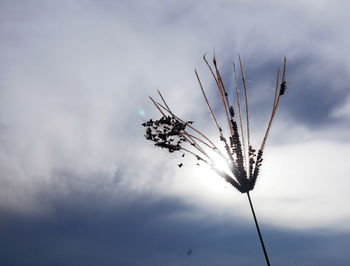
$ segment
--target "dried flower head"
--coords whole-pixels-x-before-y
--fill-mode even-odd
[[[237,82],[236,67],[233,62],[233,69],[235,81],[236,103],[236,111],[231,102],[217,66],[215,56],[213,60],[213,68],[208,62],[204,55],[203,58],[207,65],[216,83],[221,98],[224,111],[226,116],[228,128],[230,135],[226,137],[215,115],[207,97],[197,71],[195,73],[206,104],[218,130],[219,138],[222,142],[226,152],[223,152],[203,133],[193,126],[193,121],[185,121],[175,115],[169,107],[159,90],[158,91],[162,103],[158,102],[151,98],[152,101],[163,116],[157,120],[150,120],[142,124],[146,128],[145,138],[154,142],[155,146],[166,149],[171,153],[178,151],[191,154],[197,159],[211,166],[211,168],[239,191],[243,193],[253,190],[263,161],[263,152],[265,145],[281,96],[285,94],[286,88],[285,74],[286,66],[286,59],[284,59],[284,66],[281,84],[279,86],[280,72],[278,68],[277,77],[276,88],[272,111],[266,132],[261,145],[258,151],[252,147],[250,140],[249,117],[248,100],[245,75],[242,62],[239,55],[241,75],[244,91],[246,122],[246,129],[243,128],[242,117],[242,111]],[[212,155],[213,152],[226,161],[231,173],[224,172],[217,166]],[[184,164],[180,163],[179,168]]]
[[[145,138],[155,143],[155,146],[167,149],[171,153],[178,151],[182,152],[182,158],[187,153],[191,154],[198,160],[210,165],[213,170],[239,191],[247,194],[261,244],[265,257],[267,265],[271,265],[270,264],[253,206],[249,192],[254,189],[263,161],[263,151],[280,101],[280,97],[286,94],[287,85],[285,76],[286,72],[286,58],[284,58],[284,64],[282,77],[280,86],[280,68],[278,68],[275,92],[273,102],[272,111],[264,137],[258,151],[250,144],[250,133],[248,99],[245,74],[240,56],[238,55],[244,92],[246,128],[244,129],[242,121],[242,111],[239,93],[235,64],[233,62],[233,70],[235,82],[236,111],[231,102],[220,73],[214,56],[213,63],[214,68],[210,65],[204,56],[203,58],[211,73],[214,79],[220,95],[227,122],[229,133],[228,138],[224,136],[222,128],[219,124],[207,97],[197,71],[195,72],[201,91],[214,123],[217,128],[220,140],[223,144],[224,148],[224,153],[219,149],[210,138],[193,126],[193,121],[185,121],[175,115],[158,89],[158,93],[161,99],[162,103],[156,101],[150,97],[150,98],[163,117],[155,121],[151,119],[142,124],[146,129]],[[214,160],[213,155],[218,156],[224,160],[229,169],[229,173],[221,169]],[[180,163],[177,167],[182,167],[184,163]]]

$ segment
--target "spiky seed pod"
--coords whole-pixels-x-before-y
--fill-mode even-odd
[[[174,117],[168,116],[164,116],[158,120],[153,121],[152,119],[142,124],[142,126],[146,127],[146,131],[145,138],[154,142],[156,146],[167,149],[171,153],[177,151],[181,149],[181,143],[187,140],[180,134],[186,129],[187,123],[182,122]]]
[[[256,159],[256,161],[254,170],[250,179],[250,190],[253,190],[258,176],[260,171],[260,168],[262,164],[263,158],[263,151],[261,150],[259,150]]]
[[[235,114],[234,111],[233,107],[231,106],[230,105],[229,112],[232,120],[233,119],[234,119]]]
[[[281,83],[280,90],[279,94],[281,95],[285,95],[286,87],[287,89],[286,81],[284,81]]]
[[[250,181],[252,179],[253,171],[256,161],[255,162],[256,154],[256,150],[251,147],[253,146],[249,146],[248,150],[249,162],[249,177]]]

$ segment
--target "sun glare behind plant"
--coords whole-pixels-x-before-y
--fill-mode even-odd
[[[231,171],[229,166],[228,164],[228,160],[223,158],[216,153],[211,151],[207,152],[209,153],[212,159],[213,165],[213,167],[225,173],[233,178],[235,177],[232,175],[232,171]]]

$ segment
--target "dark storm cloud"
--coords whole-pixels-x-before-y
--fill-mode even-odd
[[[41,216],[23,216],[2,212],[1,216],[0,237],[0,265],[34,265],[38,266],[45,265],[128,265],[132,266],[143,265],[157,266],[170,265],[201,265],[206,266],[219,265],[259,265],[263,259],[252,221],[247,223],[239,220],[215,223],[203,220],[178,220],[172,215],[184,211],[195,211],[171,198],[159,202],[150,204],[147,199],[132,202],[123,206],[105,202],[97,197],[89,195],[80,195],[76,197],[71,197],[51,203],[55,207],[55,211],[49,215]],[[350,258],[346,248],[350,243],[349,236],[321,232],[303,232],[283,231],[266,227],[263,233],[269,250],[272,263],[278,265],[348,265]]]
[[[332,118],[332,113],[340,106],[345,104],[347,98],[350,94],[349,87],[350,79],[345,65],[339,65],[338,62],[331,61],[321,55],[316,57],[311,55],[300,57],[287,57],[287,90],[286,95],[281,100],[281,104],[279,108],[282,116],[288,116],[291,124],[293,122],[311,129],[326,127],[331,125],[344,123],[345,120]],[[279,65],[282,70],[283,56],[278,62],[276,58],[272,59],[263,57],[242,57],[247,81],[248,97],[255,102],[250,108],[251,114],[259,122],[267,120],[270,114],[276,80],[277,70]],[[229,61],[226,59],[222,67],[224,70],[224,78],[233,100],[234,96],[233,71],[232,65],[233,59]],[[238,76],[241,94],[243,98],[243,86],[241,82],[240,72],[238,72]],[[236,56],[235,60],[237,71],[239,71],[239,63]],[[219,96],[215,101],[220,101]],[[213,82],[210,86],[214,87]]]
[[[288,109],[296,122],[300,122],[311,128],[326,127],[335,123],[341,124],[345,121],[336,121],[331,115],[335,109],[344,104],[349,93],[348,85],[350,81],[345,65],[339,65],[338,62],[332,62],[320,56],[318,57],[303,57],[291,62],[288,67],[289,87],[290,88],[286,102],[286,109]],[[305,76],[300,74],[305,72]]]

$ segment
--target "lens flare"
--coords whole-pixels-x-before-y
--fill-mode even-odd
[[[138,112],[140,116],[144,116],[145,115],[145,111],[143,109],[139,109],[139,111]]]

